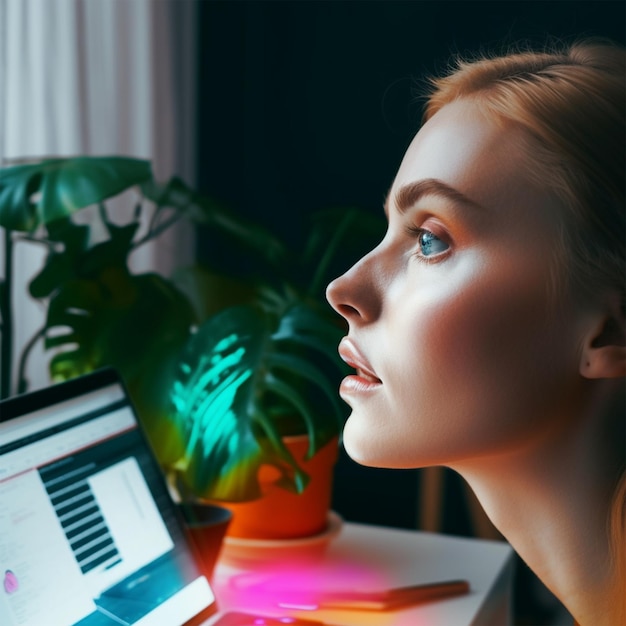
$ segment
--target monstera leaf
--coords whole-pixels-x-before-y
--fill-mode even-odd
[[[323,285],[340,270],[333,260],[353,244],[366,223],[355,210],[331,212],[316,222],[309,245],[302,245],[292,236],[287,243],[256,222],[191,189],[177,177],[162,185],[153,179],[148,161],[121,157],[75,157],[0,169],[0,225],[9,231],[5,251],[9,259],[13,241],[35,242],[48,248],[47,260],[29,285],[30,295],[47,307],[46,323],[27,345],[28,352],[41,336],[53,355],[48,368],[54,381],[71,378],[109,364],[119,370],[131,392],[152,447],[164,468],[175,470],[193,495],[233,501],[249,500],[261,495],[257,476],[260,466],[268,463],[279,470],[278,484],[300,494],[309,480],[282,442],[284,434],[309,434],[309,458],[341,432],[346,410],[336,396],[341,364],[335,349],[344,331],[323,300]],[[178,270],[170,281],[156,274],[132,274],[127,263],[132,251],[147,241],[153,240],[183,216],[200,225],[208,235],[204,261],[212,272]],[[124,224],[109,222],[105,201],[137,185],[137,205],[129,208]],[[0,314],[4,322],[10,318],[12,285],[7,277],[0,284]],[[97,204],[99,220],[74,222],[73,213]],[[7,372],[12,359],[9,340],[1,344],[2,372]],[[11,376],[0,377],[0,395],[10,387]],[[337,369],[336,380],[329,369]]]
[[[29,287],[30,294],[35,298],[41,299],[49,296],[69,281],[80,278],[96,278],[103,272],[111,268],[126,267],[128,257],[133,245],[134,236],[140,226],[137,221],[121,226],[107,223],[110,238],[89,248],[90,227],[83,225],[76,225],[68,218],[63,218],[47,224],[48,240],[62,245],[52,246],[45,263],[41,270],[33,279]]]
[[[65,283],[50,300],[47,319],[48,333],[45,342],[46,348],[60,349],[50,362],[51,377],[56,380],[68,379],[106,365],[116,366],[129,384],[173,351],[179,350],[188,336],[189,328],[193,321],[193,313],[187,299],[163,278],[155,274],[132,275],[123,267],[113,267],[106,270],[96,279],[78,279]]]
[[[342,332],[304,306],[289,307],[279,320],[253,305],[227,308],[204,323],[187,345],[172,391],[173,412],[188,446],[176,466],[188,488],[202,497],[234,501],[249,500],[261,496],[257,475],[260,465],[271,464],[279,469],[281,476],[277,483],[300,494],[309,480],[285,447],[272,412],[277,403],[287,404],[301,419],[310,438],[309,458],[340,430],[341,410],[327,375],[303,353],[318,350],[322,342],[315,338],[318,331],[337,334],[337,341]],[[298,379],[322,390],[331,408],[326,415],[314,415],[310,400],[293,382]]]
[[[167,391],[178,356],[188,337],[194,317],[189,301],[165,279],[155,274],[131,275],[123,265],[104,269],[97,277],[72,279],[60,287],[51,298],[48,311],[45,347],[57,350],[49,365],[52,380],[66,380],[107,365],[115,367],[122,375],[128,387],[151,444],[159,453],[159,460],[167,466],[180,457],[185,444],[178,436],[178,430],[166,408],[168,397]]]
[[[148,161],[124,157],[75,157],[69,158],[49,159],[39,163],[14,166],[0,170],[0,226],[13,230],[32,232],[41,225],[70,215],[87,206],[99,203],[151,178],[151,167]]]

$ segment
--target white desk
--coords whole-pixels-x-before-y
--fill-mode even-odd
[[[343,626],[506,626],[511,624],[511,588],[513,564],[513,551],[507,543],[453,537],[435,534],[350,523],[345,523],[339,535],[333,539],[321,561],[284,574],[282,582],[289,580],[298,585],[335,589],[341,586],[358,590],[377,589],[456,579],[469,580],[471,590],[469,594],[392,612],[340,611],[319,610],[311,613],[296,613],[301,616]],[[265,596],[255,595],[232,581],[247,580],[254,586],[254,576],[263,576],[258,571],[235,569],[220,563],[216,568],[215,585],[221,609],[243,608],[268,611],[269,606],[262,606]]]

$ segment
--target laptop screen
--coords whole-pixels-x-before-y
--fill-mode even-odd
[[[44,624],[66,626],[179,626],[201,614],[208,615],[216,608],[213,592],[197,566],[159,468],[140,429],[129,399],[115,372],[106,370],[0,402],[0,623],[4,626],[40,626]]]

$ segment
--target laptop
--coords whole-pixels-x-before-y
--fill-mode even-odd
[[[182,517],[170,496],[165,479],[143,433],[126,390],[117,372],[109,368],[0,402],[0,625],[7,626],[248,626],[264,624],[317,624],[321,622],[288,616],[270,617],[234,611],[220,613],[216,596],[208,580],[202,575],[198,556],[186,536]]]

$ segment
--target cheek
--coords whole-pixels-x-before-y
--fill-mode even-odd
[[[380,428],[378,449],[381,456],[384,442],[394,456],[393,464],[400,466],[447,462],[463,456],[483,453],[488,449],[507,446],[530,435],[544,416],[556,409],[576,368],[570,333],[564,320],[547,315],[547,300],[543,274],[532,272],[522,275],[503,265],[492,265],[499,270],[460,281],[449,280],[439,283],[437,288],[409,291],[389,308],[394,312],[387,322],[388,349],[385,364],[385,396],[388,402],[388,419],[385,429]]]
[[[571,339],[566,319],[550,314],[544,275],[535,273],[527,275],[503,271],[473,282],[464,289],[431,307],[423,317],[424,324],[415,328],[420,331],[429,352],[445,357],[439,362],[448,374],[443,378],[468,394],[473,388],[478,394],[486,393],[485,398],[502,395],[499,390],[526,396],[542,380],[550,386],[569,364],[568,345]],[[517,280],[509,279],[512,274]]]

